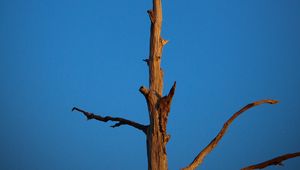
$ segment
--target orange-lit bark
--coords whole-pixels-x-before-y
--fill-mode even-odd
[[[149,125],[143,125],[133,121],[118,117],[105,116],[105,117],[88,112],[76,107],[71,110],[80,112],[86,116],[88,120],[93,119],[103,122],[113,121],[117,123],[111,127],[118,127],[122,125],[127,125],[142,131],[146,136],[148,166],[148,170],[168,170],[168,162],[167,158],[166,145],[170,139],[170,136],[167,132],[167,126],[168,118],[172,101],[176,88],[176,81],[173,85],[167,95],[163,96],[163,71],[161,67],[162,51],[164,46],[168,41],[163,39],[161,36],[162,22],[162,4],[161,0],[153,0],[153,9],[146,11],[148,12],[151,24],[150,33],[150,45],[149,58],[144,60],[147,64],[149,71],[149,87],[141,86],[139,90],[144,96],[147,102],[149,117]],[[196,157],[193,162],[188,165],[184,170],[194,170],[201,164],[206,156],[215,148],[226,132],[232,122],[245,111],[255,106],[265,103],[274,104],[278,102],[274,100],[262,100],[260,101],[254,102],[247,105],[233,115],[223,126],[223,127],[217,135]],[[287,155],[267,162],[245,168],[245,170],[250,168],[267,166],[276,164],[291,157],[291,155]]]
[[[231,117],[227,120],[223,126],[223,127],[215,138],[199,153],[193,161],[193,162],[188,165],[187,167],[182,169],[183,170],[193,170],[197,168],[203,161],[206,156],[215,148],[221,139],[222,139],[230,125],[237,117],[247,110],[258,105],[266,103],[271,104],[275,104],[279,102],[275,100],[260,100],[262,101],[257,101],[249,104],[247,105],[237,112]]]
[[[163,97],[163,71],[161,67],[162,52],[163,46],[168,42],[161,37],[162,17],[162,7],[161,0],[153,0],[153,9],[148,10],[149,17],[151,22],[150,42],[150,46],[149,59],[147,59],[149,70],[149,89],[141,86],[140,91],[145,97],[147,102],[149,115],[150,123],[147,134],[147,145],[148,167],[149,170],[168,170],[168,165],[166,149],[166,145],[170,137],[166,131],[167,122],[168,118],[168,114],[170,110],[170,107],[175,90],[176,86],[176,81],[167,96]]]

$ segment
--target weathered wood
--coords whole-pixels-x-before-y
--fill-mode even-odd
[[[106,122],[111,121],[116,122],[118,122],[110,127],[114,127],[112,128],[118,127],[122,125],[128,125],[133,127],[144,132],[146,135],[148,126],[140,124],[136,122],[126,119],[118,117],[114,117],[108,116],[103,117],[99,115],[97,115],[93,113],[88,112],[76,107],[73,107],[72,111],[77,111],[82,113],[86,116],[87,120],[89,120],[94,119],[99,121]]]
[[[190,163],[187,167],[182,169],[183,170],[193,170],[197,168],[203,161],[206,156],[215,148],[221,139],[222,139],[230,125],[237,117],[247,110],[258,105],[266,103],[271,104],[275,104],[279,102],[275,100],[261,100],[249,104],[244,107],[240,110],[231,116],[230,119],[227,120],[223,126],[223,127],[214,139],[198,154],[195,158],[192,163]]]
[[[161,0],[153,0],[153,8],[147,11],[151,22],[150,37],[150,45],[149,58],[142,60],[146,62],[149,70],[149,88],[141,86],[139,90],[145,97],[147,104],[149,116],[149,125],[143,125],[127,119],[116,117],[107,116],[103,117],[83,110],[76,107],[73,108],[72,111],[76,110],[82,113],[89,119],[94,119],[103,122],[113,121],[117,123],[110,127],[118,127],[122,125],[128,125],[142,131],[146,134],[147,153],[148,163],[148,170],[168,170],[168,162],[167,158],[166,145],[170,139],[170,135],[167,132],[167,126],[168,118],[172,101],[176,88],[176,82],[175,82],[167,95],[163,97],[163,71],[161,67],[162,52],[163,48],[168,42],[161,37],[162,19],[162,4]],[[253,107],[265,103],[274,104],[278,102],[274,100],[262,100],[260,101],[254,102],[247,105],[239,111],[234,114],[223,126],[223,127],[216,137],[199,153],[191,164],[187,166],[184,170],[192,170],[201,164],[204,158],[215,148],[226,132],[230,124],[241,114],[245,111]],[[299,156],[299,153],[295,153],[282,156],[260,164],[245,168],[262,167],[279,164],[284,160],[288,159],[292,157]]]
[[[242,170],[250,170],[259,169],[263,169],[269,166],[276,165],[284,166],[282,162],[288,159],[294,158],[300,156],[300,152],[296,152],[296,153],[285,154],[274,158],[270,160],[254,165],[249,166],[241,169]]]
[[[162,17],[162,7],[161,0],[153,0],[153,9],[147,11],[151,22],[150,45],[149,59],[143,60],[146,61],[149,68],[149,91],[147,88],[143,87],[140,88],[140,92],[144,95],[147,101],[150,123],[147,134],[147,145],[148,167],[149,170],[167,170],[168,166],[166,149],[166,145],[170,137],[166,131],[167,121],[171,103],[176,87],[176,83],[175,83],[167,96],[163,97],[163,71],[161,67],[162,50],[164,45],[168,42],[161,37]]]

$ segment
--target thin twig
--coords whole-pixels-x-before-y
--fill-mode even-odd
[[[112,128],[118,127],[122,125],[128,125],[133,127],[142,131],[146,134],[147,134],[147,130],[148,126],[143,125],[130,120],[124,119],[125,118],[113,117],[107,116],[103,117],[99,115],[96,115],[92,113],[85,111],[76,107],[75,107],[71,110],[73,111],[75,110],[82,113],[86,116],[88,120],[93,119],[104,122],[112,121],[117,122],[119,122],[115,124],[110,127],[114,127]]]
[[[250,170],[259,169],[263,169],[267,167],[272,165],[276,165],[283,166],[283,163],[282,162],[288,159],[289,159],[300,156],[300,152],[295,152],[297,153],[292,153],[279,156],[267,161],[254,165],[249,166],[241,169],[242,170]]]
[[[237,112],[229,119],[226,122],[223,126],[223,127],[216,137],[198,154],[191,164],[181,170],[193,170],[197,167],[202,163],[204,158],[215,148],[226,132],[229,127],[230,124],[240,115],[247,110],[255,106],[266,103],[271,104],[275,104],[279,102],[275,100],[260,100],[262,101],[257,101],[249,104],[247,105]]]

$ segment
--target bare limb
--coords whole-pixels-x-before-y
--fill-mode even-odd
[[[140,93],[141,92],[147,99],[147,97],[149,93],[149,91],[146,87],[142,86],[139,88]]]
[[[161,42],[163,46],[167,44],[169,41],[161,38]]]
[[[148,126],[143,125],[130,120],[124,119],[125,118],[113,117],[108,116],[102,117],[103,116],[92,114],[94,113],[87,112],[83,110],[76,107],[75,107],[71,110],[73,111],[75,110],[82,113],[86,116],[88,120],[93,119],[104,122],[112,121],[115,122],[119,122],[115,124],[110,127],[114,127],[112,128],[118,127],[122,125],[128,125],[133,127],[144,132],[146,134],[147,134],[147,130]]]
[[[168,96],[169,100],[172,100],[173,97],[175,92],[176,86],[176,81],[175,81],[172,87],[169,92]]]
[[[147,12],[148,14],[152,24],[156,21],[155,20],[154,11],[152,10],[148,10]]]
[[[300,152],[295,152],[297,153],[292,153],[279,156],[267,161],[254,165],[249,166],[241,169],[242,170],[250,170],[259,169],[263,169],[267,167],[272,165],[276,165],[283,166],[283,163],[282,162],[288,159],[289,159],[300,156]]]
[[[227,120],[223,126],[223,127],[216,137],[198,154],[191,164],[181,170],[193,170],[201,164],[206,156],[215,148],[226,132],[229,127],[230,124],[240,115],[247,110],[255,106],[266,103],[271,104],[275,104],[279,102],[275,100],[260,100],[262,101],[257,101],[249,104],[244,107],[233,115],[230,119]]]

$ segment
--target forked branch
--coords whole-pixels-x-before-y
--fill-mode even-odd
[[[112,128],[118,127],[122,125],[128,125],[133,127],[144,132],[146,134],[147,134],[147,130],[148,126],[137,123],[133,121],[122,118],[117,117],[113,117],[107,116],[103,117],[99,115],[96,115],[92,113],[85,111],[76,107],[75,107],[71,110],[73,111],[75,110],[82,113],[86,116],[88,120],[93,119],[104,122],[106,122],[111,121],[116,122],[118,122],[110,127],[114,127]]]
[[[191,164],[181,170],[193,170],[202,163],[205,157],[215,148],[226,132],[232,122],[240,115],[247,110],[258,105],[266,103],[271,104],[275,104],[279,102],[275,100],[260,100],[262,101],[257,101],[249,104],[244,107],[233,115],[230,119],[227,120],[223,126],[223,127],[216,137],[198,154]]]
[[[300,152],[295,152],[297,153],[292,153],[279,156],[267,161],[254,165],[249,166],[241,169],[242,170],[250,170],[259,169],[263,169],[269,166],[274,165],[278,165],[283,166],[283,163],[282,162],[288,159],[289,159],[300,156]]]

